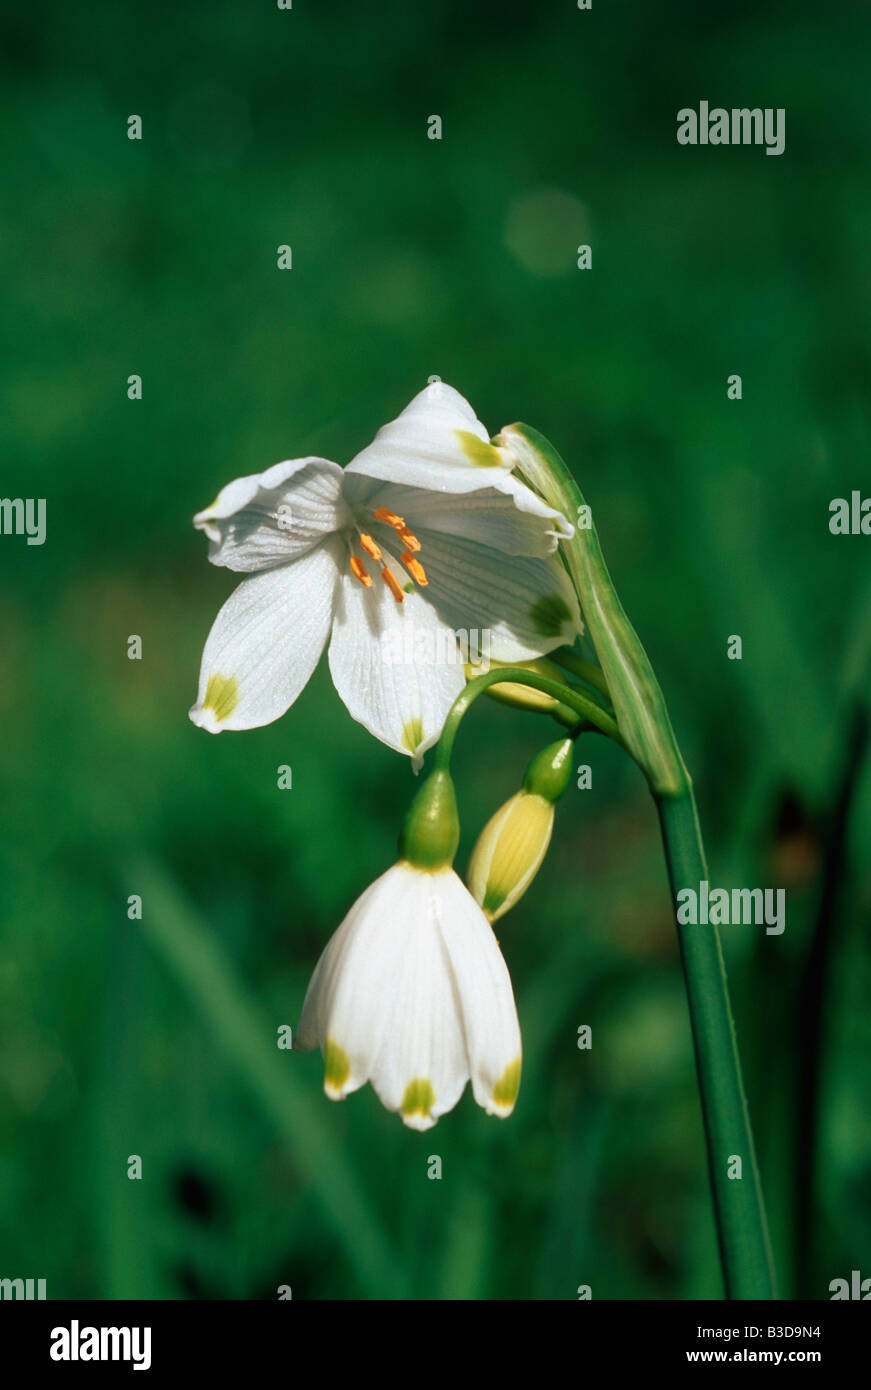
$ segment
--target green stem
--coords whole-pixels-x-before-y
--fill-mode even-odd
[[[719,934],[715,925],[677,923],[677,927],[688,999],[716,1219],[726,1294],[729,1299],[773,1299],[777,1297],[773,1261],[748,1109],[744,1089]],[[655,796],[675,906],[681,889],[690,889],[698,896],[701,883],[707,880],[707,870],[694,794],[691,787],[678,797]]]
[[[610,692],[602,669],[594,663],[587,660],[571,647],[566,646],[549,653],[550,659],[581,679],[598,691],[610,702]]]
[[[576,713],[579,720],[587,720],[602,732],[622,744],[616,721],[593,698],[578,689],[518,666],[505,665],[499,667],[471,680],[454,702],[446,719],[437,748],[434,764],[434,770],[448,771],[455,738],[461,722],[474,700],[492,686],[501,683],[521,684],[549,695]]]
[[[529,426],[517,424],[505,428],[495,442],[509,450],[522,474],[545,499],[577,523],[574,536],[560,547],[607,684],[623,744],[645,773],[659,810],[663,839],[676,908],[681,889],[698,891],[707,874],[692,784],[672,730],[665,702],[648,657],[624,610],[609,575],[590,512],[569,469],[550,443]],[[774,1274],[762,1195],[739,1060],[718,933],[714,925],[685,926],[677,922],[690,1013],[715,1212],[728,1298],[775,1298]]]

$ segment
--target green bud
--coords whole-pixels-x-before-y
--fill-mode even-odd
[[[440,770],[434,772],[427,778],[414,797],[399,838],[399,858],[418,868],[431,871],[451,866],[458,847],[460,831],[454,785],[448,772]]]
[[[539,752],[529,763],[523,778],[523,790],[528,793],[539,795],[551,803],[555,803],[565,792],[572,774],[573,754],[573,740],[566,738],[555,742]]]

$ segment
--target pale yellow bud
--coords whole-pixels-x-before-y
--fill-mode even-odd
[[[495,700],[526,710],[550,712],[559,707],[560,703],[555,697],[515,682],[506,681],[489,687],[487,694]],[[555,663],[545,658],[540,658],[509,663],[492,660],[485,664],[467,663],[465,667],[466,679],[471,680],[481,674],[508,664],[548,677],[561,683],[565,683],[565,671]]]
[[[545,856],[551,837],[554,815],[554,803],[539,794],[521,790],[512,797],[497,811],[484,828],[472,852],[467,877],[470,890],[490,921],[494,922],[508,911],[522,896],[535,876]]]

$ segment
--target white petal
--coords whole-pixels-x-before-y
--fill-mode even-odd
[[[344,553],[344,542],[329,540],[289,564],[244,579],[220,610],[207,639],[202,659],[197,703],[189,713],[194,723],[214,733],[227,729],[246,729],[270,723],[286,711],[309,680],[324,647],[330,628],[338,579],[337,558]]]
[[[512,461],[508,454],[490,445],[488,432],[476,416],[470,404],[455,390],[443,383],[435,383],[419,393],[396,419],[381,428],[372,443],[359,453],[346,468],[345,473],[435,491],[462,493],[488,487],[500,487],[499,479],[508,477]]]
[[[518,479],[506,473],[500,473],[496,486],[482,485],[478,490],[454,494],[384,482],[365,496],[365,508],[373,512],[383,505],[404,517],[412,533],[424,528],[465,538],[512,555],[530,555],[544,557],[553,554],[560,540],[572,538],[574,529],[559,512],[549,506]],[[348,495],[360,504],[353,480],[348,479]]]
[[[418,759],[439,735],[450,706],[465,685],[463,662],[454,633],[437,615],[400,566],[384,557],[400,588],[407,583],[411,589],[400,604],[392,596],[373,563],[373,587],[365,588],[348,570],[343,574],[329,650],[329,665],[336,689],[353,717],[385,744]]]
[[[238,478],[222,489],[214,503],[194,516],[194,525],[206,533],[210,542],[210,562],[238,571],[255,571],[276,566],[306,552],[325,536],[349,524],[350,516],[341,496],[343,472],[336,464],[316,456],[281,462],[262,473]]]
[[[506,662],[523,660],[543,654],[563,644],[572,642],[582,626],[577,600],[564,569],[557,558],[509,557],[501,552],[458,537],[451,538],[419,528],[416,533],[422,545],[418,557],[428,576],[427,598],[445,624],[465,636],[461,639],[470,653]]]
[[[446,879],[453,876],[451,869],[433,875],[400,863],[393,872],[391,909],[395,923],[394,967],[384,994],[386,1017],[379,1050],[372,1066],[370,1081],[386,1108],[400,1113],[405,1125],[420,1130],[430,1129],[437,1119],[455,1106],[469,1078],[467,1048],[447,953],[439,928],[442,889]]]
[[[450,958],[452,971],[459,999],[475,1099],[488,1113],[503,1116],[511,1112],[519,1083],[521,1052],[520,1032],[509,973],[493,932],[480,908],[455,873],[451,871],[440,886],[440,930]]]
[[[390,910],[392,868],[375,881],[355,902],[323,952],[308,987],[293,1047],[302,1052],[320,1045],[326,1060],[325,1089],[332,1099],[340,1099],[368,1081],[372,1060],[380,1045],[385,1014],[385,988],[390,986],[393,967],[392,949],[398,925]]]

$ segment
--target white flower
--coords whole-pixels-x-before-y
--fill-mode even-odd
[[[326,1095],[340,1100],[370,1080],[382,1103],[412,1128],[425,1130],[456,1105],[470,1077],[477,1104],[500,1118],[511,1113],[520,1083],[521,1039],[509,974],[495,937],[479,906],[450,867],[426,871],[401,860],[373,883],[355,903],[325,949],[309,985],[294,1046],[304,1051],[320,1045],[324,1053]]]
[[[292,460],[230,483],[193,522],[208,535],[212,563],[249,574],[220,610],[205,645],[193,721],[211,732],[262,726],[283,715],[306,685],[328,640],[331,678],[353,717],[383,742],[418,759],[439,735],[448,709],[465,684],[461,634],[487,632],[492,657],[507,662],[535,657],[569,640],[581,627],[576,597],[553,551],[574,528],[511,473],[511,459],[492,444],[469,404],[454,389],[438,383],[424,390],[344,469],[316,456]]]

